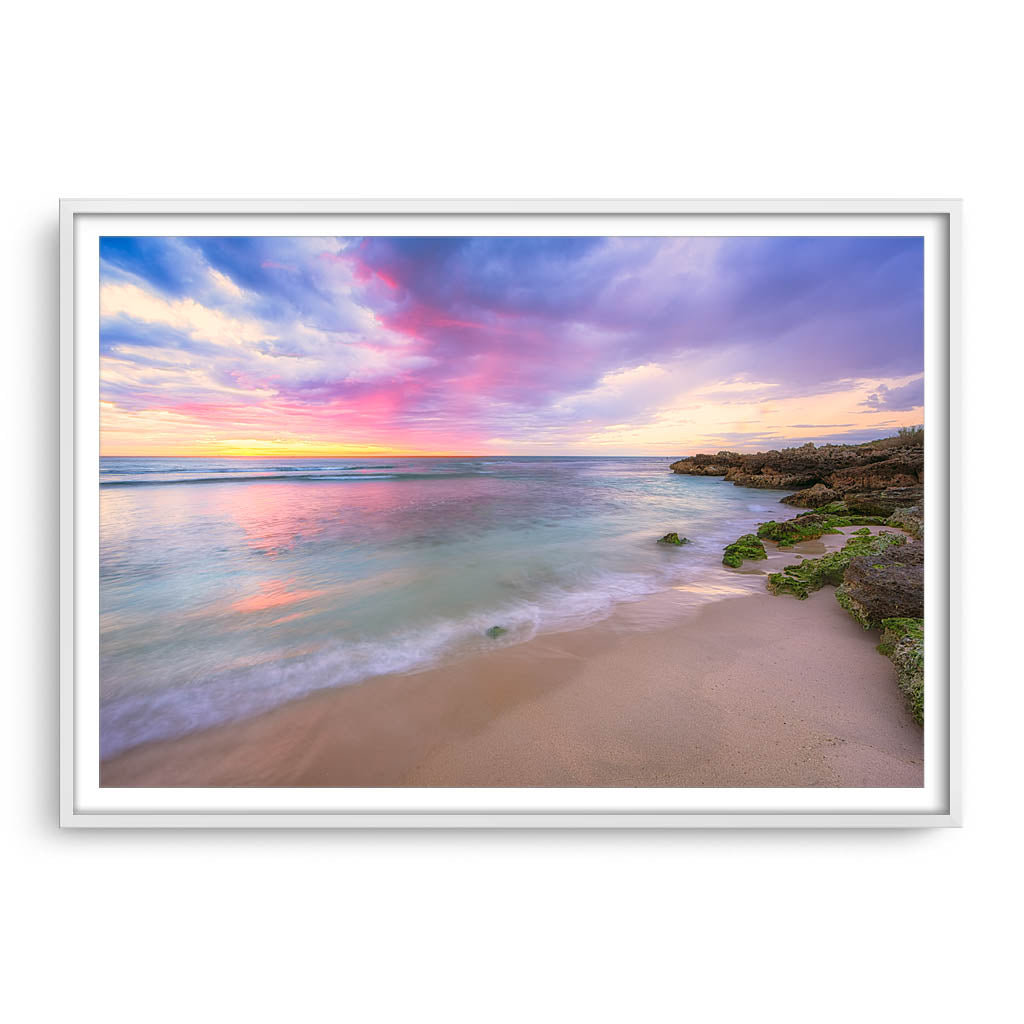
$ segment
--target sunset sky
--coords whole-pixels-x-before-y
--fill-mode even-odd
[[[806,442],[863,441],[923,421],[923,247],[921,238],[424,237],[420,238],[106,237],[100,240],[101,450],[103,455],[630,454],[682,455],[698,451],[761,450]]]

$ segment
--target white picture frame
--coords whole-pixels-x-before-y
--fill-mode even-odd
[[[959,380],[961,203],[957,200],[320,200],[66,199],[60,203],[60,819],[62,827],[145,828],[872,828],[956,826],[962,823],[960,629],[959,404],[949,382]],[[94,533],[89,494],[96,491],[96,362],[90,325],[97,308],[97,282],[82,264],[98,234],[356,234],[386,219],[408,234],[415,223],[458,223],[463,233],[493,232],[495,222],[518,227],[573,223],[581,233],[615,233],[606,226],[615,222],[626,235],[638,224],[660,224],[675,234],[700,233],[873,233],[923,230],[926,238],[926,401],[929,445],[926,451],[929,534],[926,554],[929,714],[925,735],[926,785],[913,801],[874,790],[423,790],[100,790],[95,741],[96,711],[86,676],[96,670]]]

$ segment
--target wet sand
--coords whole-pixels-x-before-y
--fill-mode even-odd
[[[684,588],[621,609],[607,621],[577,631],[541,637],[441,668],[369,680],[361,685],[321,692],[255,718],[139,747],[101,764],[102,786],[553,787],[915,787],[923,785],[923,734],[904,707],[891,663],[875,651],[878,635],[861,629],[839,606],[830,587],[802,602],[763,591],[763,575],[793,561],[794,552],[811,556],[840,547],[845,538],[832,535],[734,571],[723,569],[717,595],[694,608],[695,594]]]

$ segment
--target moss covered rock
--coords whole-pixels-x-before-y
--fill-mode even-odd
[[[680,538],[676,532],[670,532],[659,539],[658,543],[679,546],[689,543],[688,538],[684,537]]]
[[[739,568],[744,560],[753,560],[766,559],[767,555],[763,543],[753,534],[748,534],[741,537],[735,542],[729,545],[724,549],[723,564],[735,568]]]
[[[820,514],[831,515],[847,515],[850,511],[845,501],[841,500],[836,500],[822,506],[814,508],[814,511]]]
[[[918,505],[895,510],[886,520],[886,524],[904,530],[916,539],[923,540],[924,536],[924,524],[923,507]]]
[[[924,623],[921,617],[894,617],[882,621],[882,635],[878,650],[892,661],[896,669],[898,685],[906,700],[909,709],[918,723],[923,725],[924,711]]]
[[[923,542],[903,538],[905,542],[878,553],[871,553],[851,559],[844,574],[843,581],[836,594],[838,602],[865,628],[880,628],[886,618],[921,618],[923,614]]]
[[[885,521],[878,517],[858,515],[840,515],[815,511],[803,513],[793,519],[781,522],[771,521],[759,525],[757,533],[758,537],[775,541],[782,548],[789,547],[800,541],[816,539],[827,534],[835,534],[840,532],[840,527],[880,525]]]
[[[825,534],[837,533],[839,531],[829,525],[830,517],[811,512],[783,522],[769,521],[758,525],[757,537],[774,541],[781,547],[787,547],[799,541],[819,538]]]
[[[898,534],[884,533],[873,536],[866,527],[863,532],[859,532],[851,537],[840,551],[830,553],[819,558],[809,559],[786,567],[780,572],[769,575],[766,586],[775,595],[789,593],[803,601],[812,593],[827,585],[838,586],[843,583],[847,568],[854,557],[876,555],[888,549],[905,543],[905,538]]]

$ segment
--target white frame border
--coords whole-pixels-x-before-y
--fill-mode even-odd
[[[961,356],[961,200],[433,200],[65,199],[60,202],[60,780],[59,820],[62,827],[299,828],[666,828],[921,827],[962,825],[962,773],[960,638],[960,565],[951,555],[960,548],[960,401],[949,387],[950,379],[959,379]],[[238,813],[83,813],[75,808],[75,588],[74,539],[76,508],[75,479],[75,217],[80,214],[283,214],[287,215],[402,214],[925,214],[948,218],[948,346],[941,384],[948,404],[949,506],[948,595],[949,599],[948,810],[936,813],[784,813],[780,812],[674,813],[506,812],[498,813],[421,811],[413,813],[296,812]]]

